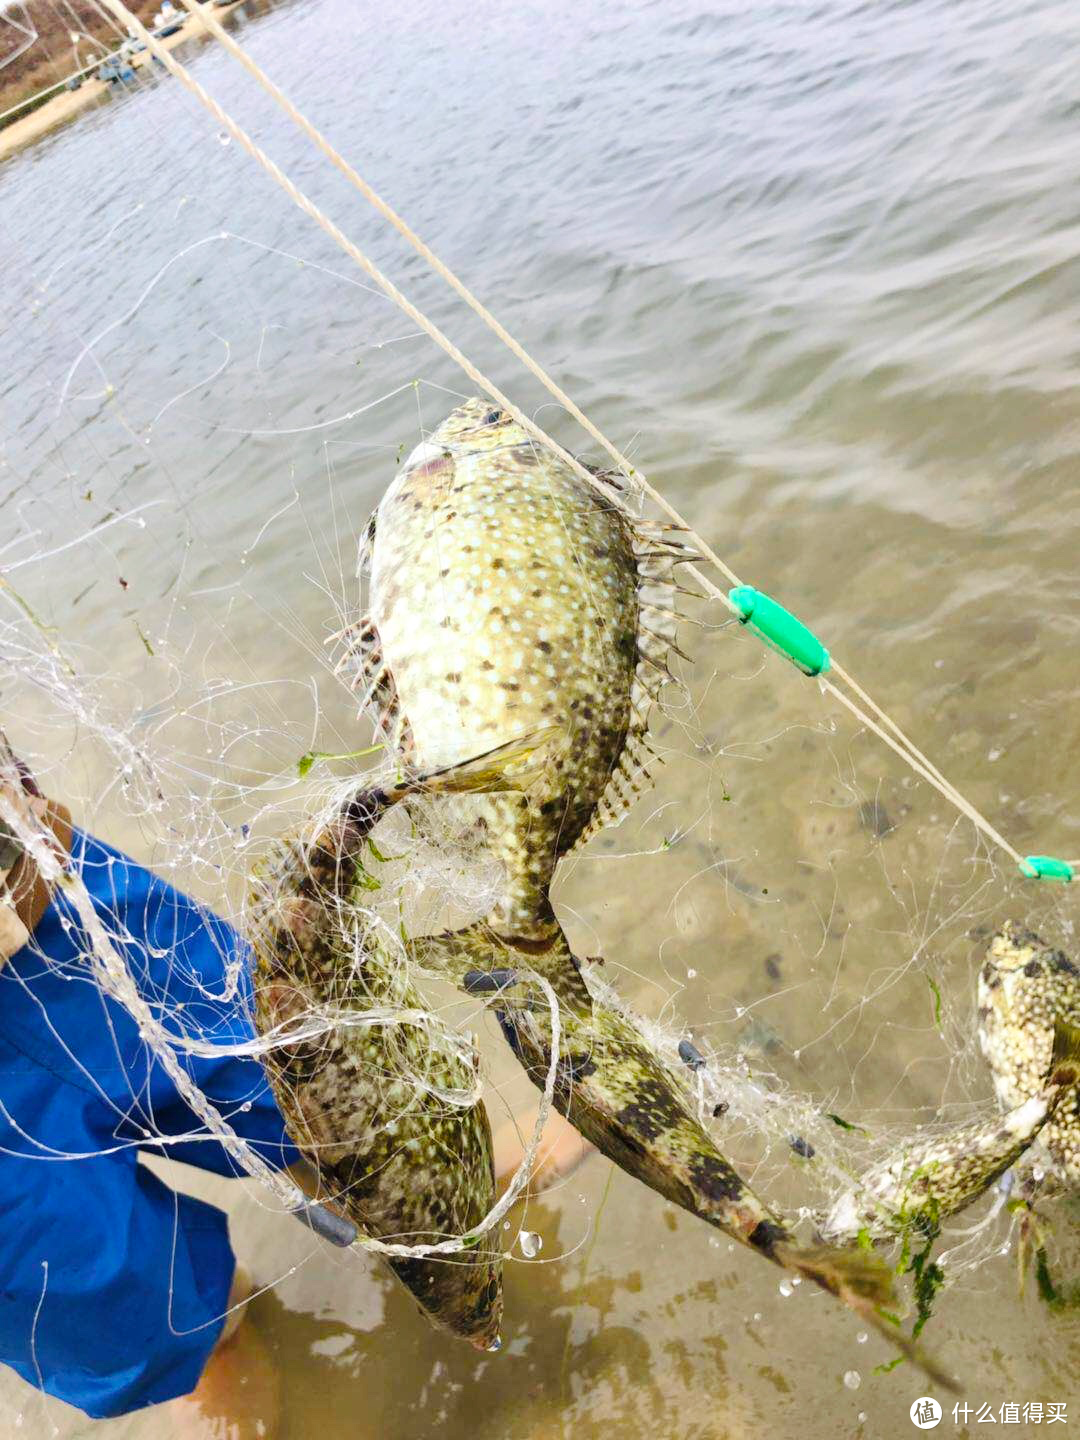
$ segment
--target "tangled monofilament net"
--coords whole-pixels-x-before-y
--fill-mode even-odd
[[[401,460],[467,391],[442,356],[284,205],[269,199],[240,156],[168,91],[153,95],[154,165],[128,113],[148,98],[139,86],[113,116],[117,152],[138,184],[66,210],[49,205],[31,165],[5,180],[17,196],[0,221],[10,256],[5,352],[20,359],[6,398],[0,494],[8,525],[0,550],[0,653],[4,723],[44,790],[71,803],[76,816],[243,928],[249,875],[270,841],[328,813],[356,778],[370,735],[327,642],[360,613],[356,558],[367,517]],[[724,1148],[763,1197],[786,1211],[819,1214],[870,1164],[906,1142],[994,1112],[989,1076],[977,1046],[970,957],[981,936],[1012,915],[1069,949],[1073,926],[1054,892],[1027,890],[944,799],[738,627],[714,600],[688,601],[678,673],[653,718],[658,781],[629,815],[564,865],[554,897],[577,954],[604,959],[590,970],[597,991],[633,1008]],[[380,829],[372,884],[343,927],[393,937],[484,915],[499,877],[429,799],[416,815],[394,812]],[[86,973],[137,1016],[145,1042],[171,1069],[205,1126],[264,1187],[266,1206],[291,1209],[296,1192],[230,1131],[227,1117],[185,1077],[185,1058],[210,1048],[208,1016],[238,1002],[240,958],[198,1017],[149,1007],[106,927],[95,922]],[[520,1109],[522,1097],[480,1000],[451,995],[417,976],[435,1036],[480,1034],[492,1111]],[[1010,1242],[1012,1218],[998,1192],[944,1228],[951,1278]],[[581,443],[529,394],[520,400],[571,449]],[[689,1038],[705,1063],[690,1069],[678,1047]],[[649,501],[629,487],[629,508],[648,516]],[[343,1019],[313,1012],[309,1034]],[[227,215],[209,196],[228,192]]]

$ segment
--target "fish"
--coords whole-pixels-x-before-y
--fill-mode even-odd
[[[275,840],[253,873],[246,928],[252,946],[256,1031],[274,1041],[262,1062],[290,1137],[319,1177],[319,1197],[341,1211],[367,1236],[405,1244],[433,1243],[469,1234],[494,1205],[495,1184],[490,1119],[476,1094],[478,1057],[466,1039],[428,1013],[407,964],[376,924],[364,924],[358,901],[363,852],[377,822],[391,807],[412,796],[497,791],[520,781],[529,745],[521,741],[462,765],[357,790],[312,826]],[[388,1256],[389,1266],[435,1324],[484,1350],[496,1348],[502,1307],[501,1254],[497,1246],[480,1246],[433,1258]]]
[[[1071,1034],[1063,1027],[1059,1033],[1060,1062],[1039,1090],[1001,1116],[955,1128],[942,1135],[897,1147],[888,1158],[865,1171],[857,1184],[838,1199],[818,1229],[823,1241],[839,1243],[866,1233],[873,1240],[886,1239],[914,1226],[926,1229],[960,1212],[983,1194],[1022,1158],[1068,1099],[1080,1073],[1080,1031]]]
[[[590,998],[587,1007],[559,1002],[560,1044],[552,1096],[555,1108],[602,1154],[668,1201],[711,1224],[769,1262],[810,1281],[845,1304],[940,1383],[951,1388],[951,1378],[894,1325],[889,1314],[898,1309],[891,1268],[875,1254],[859,1248],[800,1243],[790,1226],[750,1188],[696,1115],[685,1085],[649,1040],[640,1021],[594,973],[594,964],[578,960],[567,950],[564,961],[576,969]],[[509,949],[496,970],[470,966],[468,956],[458,954],[450,976],[465,993],[488,997],[504,1035],[532,1082],[543,1091],[550,1069],[552,1045],[551,1006],[529,970],[514,969]],[[428,946],[437,947],[433,968],[447,974],[436,936],[410,942],[410,952],[420,969],[431,963]],[[692,1046],[679,1050],[689,1071],[705,1061]],[[487,958],[483,944],[477,944],[476,960]]]
[[[649,712],[672,675],[680,590],[674,568],[695,555],[671,527],[640,520],[622,502],[619,476],[600,471],[593,486],[491,401],[473,398],[460,405],[409,455],[372,515],[362,548],[361,567],[370,571],[368,611],[347,631],[341,662],[394,754],[420,770],[452,764],[542,725],[560,726],[564,743],[550,754],[542,781],[526,796],[490,795],[459,802],[461,819],[500,867],[500,889],[491,910],[463,942],[490,935],[499,948],[520,949],[560,993],[586,1000],[549,897],[556,864],[598,829],[619,820],[650,780],[655,753],[648,734]]]
[[[999,1109],[996,1116],[900,1146],[866,1172],[837,1201],[818,1226],[821,1239],[838,1243],[866,1231],[873,1240],[885,1239],[918,1224],[928,1228],[964,1209],[1014,1166],[1028,1198],[1038,1189],[1075,1188],[1080,1178],[1080,972],[1070,959],[1018,925],[1008,921],[990,941],[978,979],[977,1025],[980,1047],[990,1066]]]
[[[981,1049],[990,1066],[997,1098],[1002,1108],[1017,1107],[1039,1093],[1060,1041],[1061,1026],[1080,1027],[1080,967],[1071,959],[1016,922],[1007,922],[991,939],[979,974],[977,1002]],[[1027,1186],[1048,1192],[1080,1188],[1080,1085],[1071,1086],[1017,1167],[1018,1176]]]

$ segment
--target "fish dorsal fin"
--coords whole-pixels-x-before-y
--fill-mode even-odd
[[[629,723],[618,758],[592,817],[578,841],[578,847],[602,829],[619,823],[652,781],[651,767],[660,761],[648,733],[651,714],[661,689],[672,680],[672,657],[682,654],[675,635],[681,618],[677,598],[685,589],[675,580],[674,567],[698,557],[678,537],[678,527],[637,519],[623,512],[634,547],[638,575],[637,662],[631,690]]]
[[[327,644],[340,644],[341,648],[335,664],[335,674],[342,675],[358,698],[359,713],[371,715],[376,740],[385,740],[404,761],[410,761],[413,751],[413,740],[407,718],[402,712],[393,674],[386,660],[378,627],[369,612],[365,612],[330,638]],[[372,514],[359,543],[356,573],[361,580],[369,575],[377,527],[377,510]]]

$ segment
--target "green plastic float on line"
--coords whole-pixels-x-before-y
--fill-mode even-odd
[[[1020,864],[1021,873],[1028,878],[1036,878],[1070,884],[1074,877],[1073,867],[1067,862],[1051,856],[1032,855],[1024,858]]]
[[[786,657],[807,676],[815,676],[828,670],[831,663],[830,654],[813,633],[792,614],[766,594],[750,586],[739,586],[730,590],[728,598],[740,613],[741,623],[746,625],[767,645]]]

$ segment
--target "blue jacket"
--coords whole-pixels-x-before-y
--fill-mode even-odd
[[[32,940],[0,972],[0,1358],[32,1384],[98,1418],[120,1414],[191,1391],[221,1331],[234,1264],[223,1211],[172,1190],[138,1162],[139,1151],[152,1149],[228,1177],[237,1172],[229,1156],[186,1105],[122,1007],[102,995],[92,978],[79,925],[67,900],[57,895]],[[252,1034],[250,976],[242,941],[228,925],[114,849],[77,831],[72,852],[97,909],[127,960],[140,989],[170,1027],[224,1043]],[[179,1054],[192,1077],[236,1129],[275,1166],[296,1160],[257,1060],[236,1057],[192,1058]],[[226,964],[241,957],[239,993],[226,998]],[[162,1146],[161,1137],[183,1137]]]

